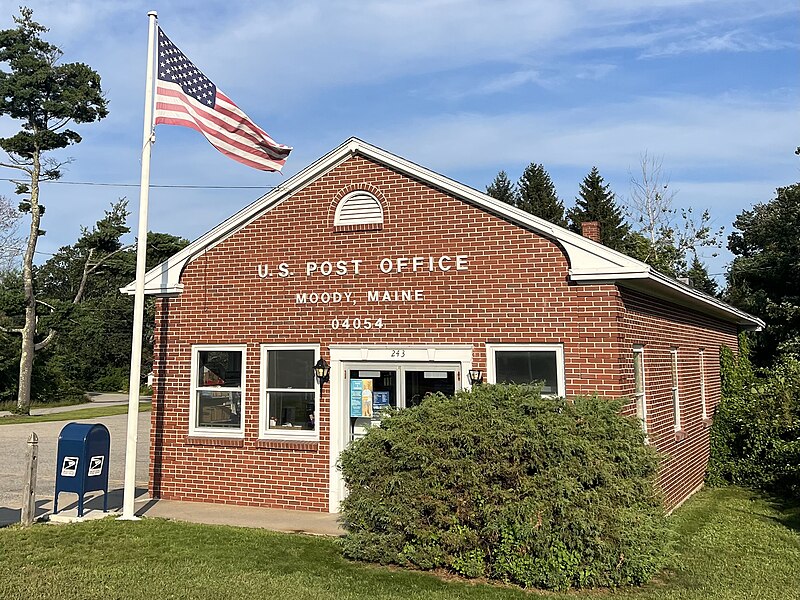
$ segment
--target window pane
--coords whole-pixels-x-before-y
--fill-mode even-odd
[[[198,387],[231,387],[240,388],[242,375],[241,371],[242,359],[242,351],[199,351]]]
[[[269,410],[269,429],[298,430],[316,430],[315,400],[315,392],[270,392],[268,396]]]
[[[310,389],[315,388],[313,367],[315,354],[314,350],[267,350],[267,385],[268,389],[279,388]]]
[[[197,427],[212,427],[239,428],[241,423],[241,393],[229,391],[197,391],[198,402],[197,411]]]
[[[502,383],[514,383],[523,384],[544,381],[543,393],[554,394],[558,393],[557,380],[557,363],[556,352],[552,351],[495,351],[496,381]]]
[[[671,355],[671,364],[672,386],[673,388],[677,388],[678,384],[678,372],[677,351],[672,350]]]
[[[635,393],[639,394],[643,392],[643,373],[642,352],[634,352],[633,359],[634,357],[634,371]]]

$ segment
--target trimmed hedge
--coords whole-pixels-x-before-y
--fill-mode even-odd
[[[521,585],[553,589],[640,584],[648,580],[664,563],[669,536],[663,506],[653,486],[659,457],[645,443],[637,420],[619,415],[623,403],[592,397],[569,401],[541,397],[536,388],[528,386],[485,385],[457,393],[456,397],[428,396],[419,406],[389,413],[378,427],[350,445],[341,455],[340,464],[349,493],[342,506],[342,522],[348,534],[342,540],[344,555],[353,559],[425,569],[446,569],[470,578],[492,578]]]

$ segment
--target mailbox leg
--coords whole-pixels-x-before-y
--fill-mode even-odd
[[[105,489],[103,499],[104,505],[103,511],[104,513],[108,512],[108,499],[107,495],[108,493],[107,489]]]
[[[84,512],[84,498],[83,494],[79,494],[78,501],[78,517],[82,517]]]
[[[54,501],[53,514],[57,514],[58,512],[58,491],[55,492]]]

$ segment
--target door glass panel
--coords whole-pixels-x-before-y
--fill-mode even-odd
[[[348,373],[348,413],[350,417],[350,425],[351,439],[363,436],[369,427],[379,426],[381,413],[385,408],[397,406],[397,374],[396,370],[386,371],[360,369],[362,370],[350,369]],[[353,416],[357,413],[363,416]]]
[[[406,371],[405,376],[405,407],[417,406],[427,394],[439,392],[451,397],[455,392],[455,373],[452,371]]]

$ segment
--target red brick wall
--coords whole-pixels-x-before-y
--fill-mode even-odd
[[[263,343],[317,343],[326,359],[329,344],[472,344],[474,367],[486,370],[485,343],[563,343],[567,395],[599,393],[615,397],[630,392],[632,378],[628,363],[631,329],[620,292],[614,285],[576,285],[567,281],[568,262],[562,250],[554,243],[361,157],[354,156],[188,264],[182,277],[184,292],[174,299],[160,300],[157,309],[151,483],[153,494],[163,498],[236,503],[324,511],[328,504],[328,454],[330,434],[329,386],[323,387],[319,424],[320,442],[284,443],[258,440],[259,345]],[[243,440],[208,440],[188,437],[191,345],[247,343],[245,387],[245,436]],[[335,201],[353,189],[369,189],[384,203],[385,221],[382,230],[334,231],[333,220]],[[377,265],[382,257],[469,255],[469,270],[463,271],[382,274]],[[361,259],[361,275],[305,277],[305,261]],[[295,304],[295,292],[351,291],[359,301],[356,306]],[[424,302],[368,304],[361,300],[372,290],[424,289]],[[383,318],[384,329],[331,329],[333,317]],[[256,265],[267,264],[273,271],[281,261],[288,263],[295,276],[258,278]],[[670,494],[681,471],[672,465],[665,471]]]
[[[737,326],[623,288],[621,294],[625,309],[623,318],[622,337],[624,349],[622,367],[630,386],[625,395],[633,394],[633,367],[632,350],[634,345],[643,345],[647,409],[647,429],[650,443],[667,457],[661,469],[659,480],[668,507],[674,507],[702,485],[708,461],[710,419],[720,398],[719,350],[722,344],[737,348]],[[671,348],[678,348],[678,394],[680,406],[681,432],[676,435],[672,395]],[[704,422],[702,418],[699,350],[704,348],[705,395],[708,419]]]

